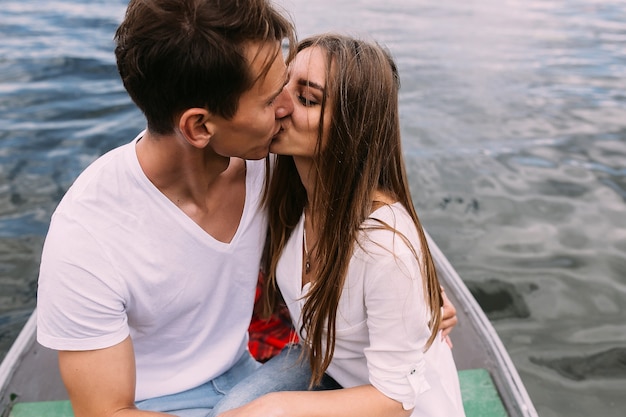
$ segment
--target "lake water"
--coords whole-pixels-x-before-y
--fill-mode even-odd
[[[460,1],[394,0],[308,1],[280,0],[292,14],[301,37],[317,32],[335,30],[374,39],[388,46],[399,64],[402,80],[401,101],[403,134],[414,199],[424,224],[485,309],[508,350],[541,416],[625,416],[626,410],[626,2],[622,0],[489,0]],[[4,355],[34,307],[38,263],[51,212],[76,176],[92,161],[107,150],[130,140],[143,126],[143,120],[126,95],[115,71],[112,36],[125,11],[125,0],[2,0],[0,15],[0,359]]]

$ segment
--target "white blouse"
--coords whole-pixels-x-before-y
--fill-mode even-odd
[[[367,384],[371,384],[386,396],[402,403],[406,410],[414,408],[413,416],[438,416],[445,417],[464,416],[457,372],[449,346],[438,336],[427,352],[422,351],[431,333],[428,327],[429,315],[425,298],[421,271],[413,253],[400,234],[387,230],[366,230],[381,225],[375,219],[380,219],[403,234],[421,258],[418,234],[410,216],[399,202],[376,210],[365,223],[350,263],[337,314],[335,352],[327,373],[345,388]],[[301,315],[309,285],[302,286],[303,220],[302,216],[287,244],[277,266],[277,281],[296,328],[301,329]]]

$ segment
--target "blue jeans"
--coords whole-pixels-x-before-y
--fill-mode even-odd
[[[144,400],[136,403],[137,408],[144,410],[164,412],[173,414],[180,417],[206,417],[216,404],[238,383],[250,375],[262,365],[257,362],[246,352],[238,362],[226,372],[218,377],[202,385],[183,392]]]
[[[212,410],[208,417],[215,417],[221,413],[243,405],[267,393],[281,391],[304,391],[309,390],[309,384],[311,376],[311,371],[307,359],[300,361],[301,347],[297,345],[289,345],[281,353],[264,364],[251,375],[240,382],[230,390]],[[338,389],[342,387],[328,375],[324,375],[321,384],[312,389],[316,390]]]

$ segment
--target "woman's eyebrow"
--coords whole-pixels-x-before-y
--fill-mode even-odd
[[[306,87],[311,87],[321,91],[322,92],[324,92],[324,86],[321,85],[311,81],[309,80],[302,79],[298,80],[298,85]]]

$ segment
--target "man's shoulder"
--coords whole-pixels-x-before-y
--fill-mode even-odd
[[[103,172],[109,170],[115,172],[119,170],[119,167],[113,165],[122,161],[124,157],[130,150],[131,144],[125,144],[108,151],[90,163],[79,175],[74,182],[73,186],[80,184],[88,183],[95,177],[103,175]],[[105,172],[104,175],[108,175]]]
[[[75,180],[66,193],[57,207],[56,212],[67,210],[71,211],[84,209],[90,211],[96,208],[103,209],[103,205],[108,205],[125,199],[124,195],[129,190],[130,167],[128,167],[126,155],[129,151],[129,143],[109,151],[92,162]]]

